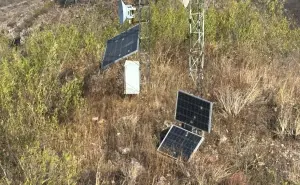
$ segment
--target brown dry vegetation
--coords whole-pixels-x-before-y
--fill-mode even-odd
[[[177,31],[161,30],[165,35],[154,32],[155,37],[151,60],[151,83],[147,85],[143,75],[141,93],[137,96],[123,96],[123,63],[119,62],[106,71],[98,73],[99,62],[105,45],[104,41],[117,33],[121,28],[117,27],[116,19],[111,19],[113,6],[104,6],[100,3],[91,7],[87,5],[74,10],[80,18],[64,26],[58,25],[47,27],[45,31],[35,31],[21,50],[27,54],[11,51],[2,44],[0,48],[2,55],[0,69],[1,73],[0,108],[0,147],[0,184],[97,184],[180,185],[184,184],[207,185],[214,184],[235,185],[258,184],[300,184],[300,178],[300,112],[299,97],[300,81],[299,40],[286,30],[285,26],[275,27],[278,33],[271,32],[272,36],[258,37],[256,30],[241,32],[236,43],[232,42],[227,34],[227,30],[238,29],[225,14],[215,13],[213,7],[208,12],[206,55],[204,77],[199,92],[188,75],[188,66],[184,30],[173,18],[175,11],[180,17],[183,9],[164,9],[167,15],[154,12],[153,27],[157,26],[156,16],[166,16],[164,20],[169,24],[179,26]],[[176,91],[184,90],[214,102],[212,133],[205,135],[205,141],[188,163],[177,161],[156,152],[160,139],[160,132],[174,122]],[[248,7],[243,4],[232,4],[232,12]],[[228,18],[229,27],[214,18]],[[170,47],[167,41],[175,37],[179,40]],[[234,21],[243,16],[229,13]],[[285,35],[281,37],[280,33],[288,33],[292,39]],[[267,39],[257,42],[256,37]],[[283,40],[294,46],[289,48]],[[1,43],[6,43],[6,39],[1,37]],[[92,117],[98,117],[98,121],[93,121]],[[220,4],[225,10],[228,6]],[[256,16],[251,13],[252,18],[256,20]],[[62,10],[61,15],[69,10]],[[222,32],[214,35],[214,31]],[[260,29],[255,22],[255,28]],[[145,69],[142,65],[142,75]],[[214,26],[216,22],[218,31]]]

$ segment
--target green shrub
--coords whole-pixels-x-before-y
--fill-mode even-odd
[[[5,168],[7,174],[6,181],[18,182],[28,184],[41,184],[45,180],[51,184],[72,184],[73,163],[68,161],[67,155],[63,154],[62,157],[58,157],[55,151],[50,149],[53,138],[59,136],[59,124],[69,120],[83,103],[83,98],[81,97],[83,76],[75,73],[72,78],[62,83],[59,77],[66,65],[77,65],[82,53],[84,53],[84,42],[81,35],[76,27],[71,27],[69,29],[60,26],[56,34],[49,30],[40,32],[36,32],[29,38],[25,46],[26,55],[28,56],[24,57],[14,50],[8,51],[7,57],[3,58],[0,64],[0,70],[1,74],[0,79],[0,114],[1,120],[0,124],[6,143],[2,146],[8,154],[2,155],[6,159],[2,164]],[[46,147],[45,151],[31,144],[38,141],[42,143]],[[12,165],[16,161],[20,161],[21,166],[18,164]]]
[[[264,4],[266,9],[262,10],[255,6],[255,4],[250,0],[240,1],[231,0],[223,6],[225,7],[219,8],[211,7],[207,10],[205,18],[205,31],[207,43],[212,43],[217,44],[223,48],[230,49],[230,47],[240,45],[247,45],[253,49],[257,49],[261,52],[271,55],[275,53],[284,54],[291,51],[300,46],[299,37],[299,29],[290,30],[290,22],[283,16],[283,5],[276,0]]]
[[[188,13],[182,4],[178,1],[172,1],[172,3],[167,0],[163,0],[156,3],[157,4],[152,4],[151,9],[151,33],[152,45],[155,45],[159,43],[167,43],[171,46],[180,44],[187,36],[188,30]]]
[[[242,42],[255,42],[258,40],[263,29],[260,23],[260,17],[258,12],[254,9],[249,1],[241,2],[232,1],[226,6],[229,6],[221,10],[217,10],[212,7],[207,12],[207,16],[205,21],[206,23],[205,27],[206,31],[206,37],[208,41],[220,41],[223,43],[233,42],[237,43]]]

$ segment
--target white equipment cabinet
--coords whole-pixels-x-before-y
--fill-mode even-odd
[[[138,61],[134,61],[126,60],[124,67],[125,68],[124,79],[124,88],[125,94],[139,94],[140,90],[140,65]]]

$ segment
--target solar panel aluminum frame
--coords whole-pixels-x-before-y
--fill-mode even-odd
[[[204,137],[196,134],[192,132],[187,130],[175,125],[172,125],[170,129],[168,131],[164,138],[160,144],[157,150],[160,153],[167,156],[172,158],[176,160],[177,160],[179,159],[175,157],[171,155],[170,155],[167,153],[160,151],[160,149],[167,137],[173,127],[176,127],[180,129],[184,130],[189,133],[195,135],[202,138],[200,140],[199,142],[195,148],[187,161],[188,161],[192,158],[194,154],[198,149],[203,142],[204,141]]]
[[[177,96],[175,109],[175,120],[180,121],[181,123],[181,121],[176,119],[177,115],[177,111],[176,110],[177,110],[178,102],[178,97],[180,92],[188,95],[195,98],[199,99],[203,101],[211,104],[209,112],[210,112],[209,117],[208,128],[207,132],[210,133],[211,131],[211,124],[212,112],[213,102],[211,102],[196,96],[188,93],[184,91],[180,90],[177,92]],[[202,130],[202,129],[195,127],[195,126],[188,123],[182,122],[185,124],[192,127]],[[204,129],[203,131],[205,131]]]
[[[136,25],[114,37],[108,40],[111,40],[118,36],[119,36],[129,31],[130,30],[136,28],[134,27],[138,27],[138,33],[137,48],[136,50],[128,54],[123,56],[112,62],[104,66],[103,63],[103,59],[104,61],[106,54],[105,56],[108,46],[108,45],[106,46],[103,57],[101,64],[101,69],[104,70],[106,69],[111,65],[117,62],[134,54],[138,52],[139,51],[140,43],[140,25],[138,25],[140,24]]]

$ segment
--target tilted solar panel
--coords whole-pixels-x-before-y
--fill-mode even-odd
[[[101,64],[101,69],[105,69],[110,65],[120,60],[133,54],[137,52],[139,48],[139,33],[140,27],[141,26],[137,25],[124,32],[117,36],[107,41],[107,44],[105,52],[102,63]]]
[[[179,158],[181,157],[184,161],[188,161],[192,155],[199,147],[204,139],[204,138],[180,127],[173,125],[172,126],[168,132],[161,143],[158,149],[158,151],[159,151],[168,155],[174,158]]]
[[[212,106],[213,104],[210,102],[201,98],[195,96],[182,91],[178,91],[175,115],[175,119],[179,121],[207,132],[211,132],[211,126]]]

